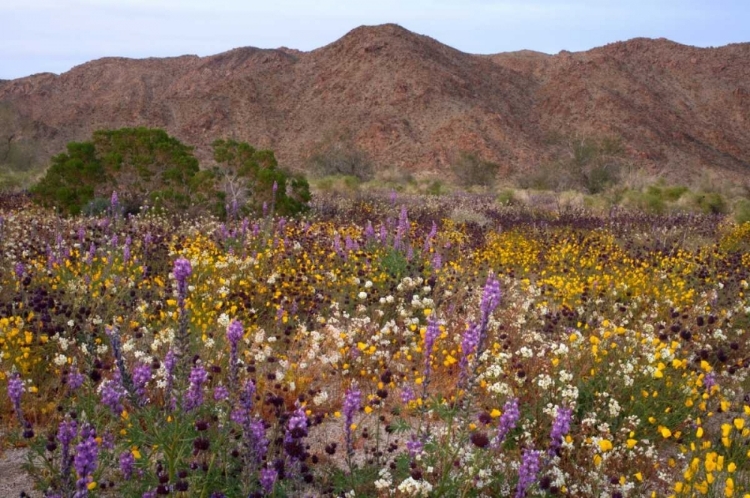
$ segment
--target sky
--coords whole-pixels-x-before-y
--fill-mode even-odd
[[[188,54],[211,55],[242,46],[273,48],[284,46],[304,50],[311,50],[333,42],[357,26],[392,22],[466,52],[483,54],[528,49],[554,54],[561,50],[578,51],[636,37],[667,38],[680,43],[698,46],[717,46],[738,42],[750,42],[750,0],[370,0],[210,0],[0,0],[0,79],[12,79],[42,72],[61,73],[89,60],[110,56],[139,58],[173,56]]]

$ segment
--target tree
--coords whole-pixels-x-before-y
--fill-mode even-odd
[[[269,150],[259,150],[246,143],[230,140],[218,140],[213,143],[214,159],[220,166],[217,170],[219,185],[225,197],[229,209],[242,209],[260,212],[264,205],[275,210],[277,214],[290,215],[306,210],[310,197],[309,184],[302,175],[294,175],[280,168],[273,152]]]
[[[90,141],[68,143],[66,152],[53,157],[51,165],[43,179],[31,190],[37,201],[44,205],[57,207],[64,213],[73,215],[79,213],[90,203],[97,199],[108,199],[113,191],[117,191],[120,201],[126,210],[135,211],[146,202],[155,208],[170,211],[186,210],[194,204],[194,194],[198,185],[192,181],[199,172],[198,160],[192,155],[192,148],[185,145],[162,130],[142,128],[125,128],[117,130],[104,130],[95,132]],[[201,191],[199,198],[212,197],[210,192]]]

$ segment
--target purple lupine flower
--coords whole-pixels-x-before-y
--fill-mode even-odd
[[[26,390],[18,372],[13,372],[8,380],[7,391],[9,397],[12,405],[18,416],[22,419],[21,405],[20,404],[22,395]]]
[[[307,420],[306,412],[299,406],[292,414],[288,421],[283,441],[283,446],[286,453],[293,461],[296,460],[303,461],[305,456],[305,448],[302,439],[308,435]]]
[[[441,269],[442,265],[442,258],[440,254],[441,253],[435,252],[431,262],[433,268],[437,270]]]
[[[114,234],[113,234],[110,240],[110,243],[112,247],[116,247],[118,245],[119,239],[118,235],[116,233]]]
[[[76,484],[78,491],[74,496],[77,498],[83,498],[88,496],[88,484],[93,481],[92,475],[97,466],[98,452],[98,445],[96,439],[96,432],[90,425],[85,425],[81,432],[81,440],[76,447],[76,453],[74,459],[74,466],[79,478]]]
[[[266,456],[269,444],[269,442],[266,436],[266,430],[265,425],[262,419],[256,417],[247,424],[247,435],[252,438],[252,444],[256,460],[258,463],[263,461]]]
[[[85,380],[84,375],[79,372],[77,368],[71,369],[66,378],[66,384],[68,389],[71,393],[75,391],[80,388],[83,384]]]
[[[570,408],[557,407],[555,419],[552,426],[550,437],[551,441],[548,453],[550,456],[554,456],[562,444],[563,438],[569,431],[572,418],[572,409]]]
[[[126,392],[121,383],[119,378],[116,375],[115,378],[104,382],[101,387],[100,395],[101,397],[101,402],[108,407],[114,414],[119,416],[123,411],[122,398],[125,396]]]
[[[142,498],[157,498],[157,494],[155,490],[149,490],[151,491],[147,491],[142,494]]]
[[[400,399],[403,404],[407,404],[412,401],[416,400],[416,395],[413,389],[409,386],[404,386],[401,390],[400,395]]]
[[[123,260],[127,262],[128,261],[130,260],[131,254],[131,250],[130,248],[132,241],[130,236],[127,236],[123,250]]]
[[[254,383],[251,379],[248,379],[245,384],[244,388],[240,395],[240,404],[245,411],[248,412],[252,409],[255,395],[256,391],[256,387]]]
[[[119,200],[118,195],[116,191],[113,191],[111,197],[110,201],[111,207],[114,211],[117,207],[119,203]]]
[[[271,494],[278,476],[278,474],[276,470],[272,468],[265,468],[261,470],[259,479],[261,486],[266,494]]]
[[[272,188],[273,195],[274,194],[276,193],[278,189],[278,185],[277,181],[274,181]]]
[[[133,472],[135,463],[135,457],[131,451],[125,451],[120,454],[119,459],[119,467],[125,479],[128,480],[132,477]]]
[[[423,442],[419,440],[416,435],[412,435],[409,441],[406,442],[406,447],[408,451],[410,456],[413,458],[422,453],[424,446]]]
[[[361,392],[353,386],[346,391],[343,405],[343,409],[345,421],[345,431],[347,452],[350,453],[353,451],[352,444],[352,427],[354,415],[361,408],[362,400]]]
[[[371,221],[368,220],[364,233],[366,240],[368,241],[372,240],[375,236],[375,232]]]
[[[480,340],[480,324],[470,323],[467,328],[462,337],[461,350],[461,357],[459,363],[462,381],[468,377],[469,357],[474,354],[475,354]]]
[[[214,388],[213,399],[218,402],[228,399],[230,394],[228,389],[224,385],[219,385]]]
[[[208,374],[202,365],[196,365],[191,370],[189,378],[189,386],[183,402],[183,407],[185,411],[189,411],[200,406],[203,402],[203,392],[202,385],[208,380]]]
[[[480,305],[480,311],[482,319],[482,325],[485,327],[491,313],[496,309],[499,304],[501,296],[500,284],[498,280],[491,271],[487,278],[484,288],[482,299]]]
[[[387,229],[385,225],[381,223],[379,231],[381,245],[382,243],[384,246],[387,240]]]
[[[233,320],[229,325],[227,329],[227,337],[230,342],[232,346],[236,347],[238,342],[242,339],[244,334],[244,330],[241,322],[237,320]]]
[[[21,262],[17,262],[14,268],[14,272],[17,279],[20,280],[24,277],[25,273],[25,267],[23,263]]]
[[[524,498],[529,487],[536,481],[541,465],[540,459],[541,455],[541,451],[531,449],[527,449],[523,451],[521,463],[519,467],[519,476],[517,485],[516,498]]]
[[[505,402],[503,408],[503,412],[500,417],[497,432],[492,442],[493,447],[498,447],[505,439],[508,433],[515,428],[520,417],[519,402],[518,398],[514,398]]]
[[[183,257],[181,257],[174,261],[173,269],[173,273],[178,285],[178,294],[183,300],[187,293],[187,280],[192,272],[192,267],[190,261]]]
[[[433,313],[428,320],[428,324],[424,338],[424,372],[425,376],[424,383],[425,388],[429,382],[431,371],[431,357],[435,342],[440,334],[439,324],[436,318],[435,319]]]
[[[86,263],[90,265],[93,261],[96,251],[96,247],[94,243],[95,242],[91,242],[86,258]]]
[[[395,205],[397,198],[397,194],[395,190],[391,190],[389,198],[390,198],[390,202]]]
[[[267,215],[268,213],[268,205],[264,200],[262,208],[263,215],[264,219]]]
[[[66,488],[69,481],[70,470],[73,463],[70,453],[70,446],[72,442],[77,436],[78,432],[78,428],[75,420],[65,420],[60,423],[56,437],[61,444],[61,477]]]
[[[703,383],[706,390],[710,395],[712,388],[716,385],[717,385],[715,373],[713,372],[709,372],[704,376]]]
[[[78,239],[81,244],[85,241],[86,231],[84,226],[80,226],[78,229],[77,233]]]
[[[426,236],[423,247],[424,251],[428,251],[431,247],[432,245],[432,241],[436,235],[437,233],[437,226],[435,221],[433,219],[431,229],[427,236]]]
[[[143,363],[141,363],[134,368],[132,377],[135,391],[140,400],[142,401],[145,394],[145,390],[147,383],[152,379],[152,374],[150,365]]]

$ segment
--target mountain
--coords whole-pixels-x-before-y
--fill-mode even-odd
[[[95,129],[143,126],[163,128],[184,142],[195,145],[199,156],[206,159],[213,139],[230,137],[275,150],[282,164],[304,171],[311,155],[327,143],[339,141],[366,151],[378,167],[443,173],[461,150],[500,164],[502,172],[529,171],[560,153],[559,137],[620,137],[631,162],[654,171],[682,176],[710,169],[735,177],[750,171],[750,42],[714,48],[696,48],[661,39],[632,39],[581,52],[552,55],[529,51],[482,55],[467,54],[393,24],[356,28],[338,40],[317,50],[238,48],[218,55],[144,59],[106,58],[82,64],[61,75],[45,73],[0,83],[0,143],[21,140],[33,145],[41,161],[62,150],[68,141],[87,139]]]

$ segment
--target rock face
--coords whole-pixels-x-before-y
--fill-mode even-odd
[[[663,39],[632,39],[583,52],[549,55],[528,51],[490,55],[468,54],[391,24],[357,28],[330,45],[308,52],[286,49],[239,48],[210,57],[189,56],[145,59],[105,58],[80,65],[61,75],[40,74],[0,83],[0,104],[17,116],[6,123],[26,123],[22,130],[0,129],[0,138],[33,140],[43,160],[62,150],[68,141],[87,139],[95,129],[143,126],[163,128],[184,142],[195,145],[200,157],[208,158],[208,145],[217,138],[233,138],[276,151],[280,163],[304,171],[312,152],[324,142],[346,135],[351,144],[369,153],[377,167],[443,172],[461,150],[501,164],[501,171],[528,171],[550,157],[555,146],[550,136],[620,136],[634,164],[681,175],[711,169],[734,177],[750,171],[750,42],[708,49],[685,46]]]

